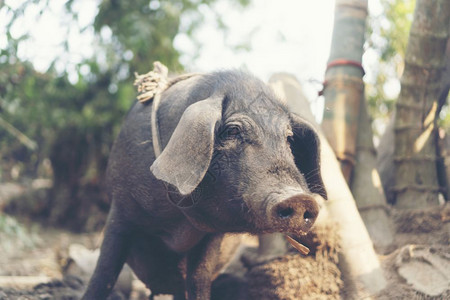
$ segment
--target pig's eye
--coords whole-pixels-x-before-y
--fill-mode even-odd
[[[221,136],[222,139],[234,139],[240,136],[241,132],[240,128],[237,126],[234,125],[226,127],[222,135]]]

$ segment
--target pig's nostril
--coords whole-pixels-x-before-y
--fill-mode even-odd
[[[291,217],[294,213],[294,212],[293,208],[288,207],[288,208],[279,209],[278,212],[278,216],[283,219],[285,219]]]
[[[306,212],[304,213],[303,217],[305,221],[309,221],[315,217],[314,214],[308,211],[304,211]]]
[[[268,212],[270,212],[270,216],[276,224],[287,226],[292,226],[296,228],[301,227],[302,230],[309,230],[312,226],[317,218],[318,212],[318,207],[314,199],[308,195],[300,194],[289,197],[288,199],[270,203],[271,204],[268,208]]]

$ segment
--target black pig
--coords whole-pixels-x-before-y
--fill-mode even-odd
[[[112,202],[97,266],[83,299],[105,299],[113,286],[124,263],[128,263],[153,294],[172,294],[178,299],[209,299],[212,279],[222,265],[220,246],[227,233],[249,232],[254,234],[276,232],[282,232],[294,237],[309,231],[320,210],[312,194],[326,195],[320,173],[319,160],[319,142],[315,131],[300,117],[292,113],[274,95],[269,87],[251,75],[237,71],[223,71],[191,77],[176,83],[163,92],[157,115],[163,152],[155,159],[151,133],[151,105],[137,102],[130,111],[110,155],[107,174],[108,192]]]

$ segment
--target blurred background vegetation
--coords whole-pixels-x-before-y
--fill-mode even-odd
[[[12,34],[15,25],[20,27],[27,10],[32,6],[38,10],[35,22],[49,9],[50,1],[27,0],[17,7],[12,7],[0,0],[0,17],[7,19],[6,46],[0,50],[0,182],[15,180],[28,180],[39,177],[53,178],[53,187],[39,199],[31,194],[29,201],[10,210],[27,210],[53,224],[66,225],[73,229],[98,229],[103,222],[108,203],[102,188],[108,153],[119,128],[122,119],[135,99],[135,91],[133,86],[134,72],[147,73],[155,60],[163,61],[172,72],[182,72],[183,68],[179,61],[180,52],[173,47],[173,40],[181,30],[190,36],[202,21],[202,16],[198,9],[200,5],[211,5],[215,0],[190,1],[186,0],[166,1],[143,0],[131,1],[121,0],[101,1],[94,20],[85,27],[81,27],[78,20],[77,0],[66,1],[64,15],[67,32],[74,27],[81,31],[93,30],[95,38],[93,55],[75,63],[75,74],[64,68],[58,68],[60,58],[56,56],[46,72],[38,72],[31,62],[23,59],[17,54],[31,37],[28,31],[19,36]],[[189,15],[189,24],[180,25],[181,15]],[[248,4],[248,0],[235,0],[236,4],[243,7]],[[69,51],[69,41],[64,41],[62,47]]]
[[[44,16],[50,5],[50,1],[26,0],[19,5],[12,6],[13,1],[0,1],[0,17],[5,25],[5,41],[0,47],[0,182],[21,181],[25,183],[36,178],[52,179],[52,185],[44,192],[30,195],[21,201],[10,205],[6,210],[19,213],[25,210],[51,224],[63,225],[74,230],[95,230],[102,227],[109,204],[103,191],[103,179],[109,151],[124,116],[135,99],[135,91],[133,86],[134,72],[143,73],[148,72],[154,61],[160,60],[173,72],[181,72],[185,69],[180,60],[181,52],[174,47],[174,40],[177,34],[182,33],[195,40],[195,31],[205,21],[199,7],[208,7],[216,16],[217,27],[226,30],[226,25],[214,5],[218,0],[174,0],[168,1],[146,0],[101,0],[93,20],[84,23],[79,18],[80,0],[68,0],[64,2],[64,29],[69,37],[71,30],[93,31],[92,55],[71,63],[71,68],[65,67],[66,61],[57,56],[45,72],[38,71],[32,62],[19,55],[33,36],[25,30],[13,30],[22,25],[29,9],[36,11],[34,20],[26,20],[32,24]],[[368,72],[367,93],[372,117],[383,125],[392,111],[399,87],[399,78],[403,69],[403,62],[415,1],[403,0],[380,0],[382,11],[370,17],[367,35],[366,52],[372,55],[373,64],[365,65]],[[250,4],[251,0],[233,0],[236,9],[244,9]],[[70,52],[70,42],[67,38],[60,46]]]
[[[371,72],[372,80],[366,86],[366,96],[368,103],[371,116],[382,124],[385,124],[392,111],[400,89],[400,78],[403,72],[405,54],[416,1],[414,0],[381,0],[382,14],[374,15],[369,15],[368,27],[368,35],[366,49],[376,52],[377,59],[373,61],[373,65],[365,68]],[[381,134],[378,128],[377,134]]]

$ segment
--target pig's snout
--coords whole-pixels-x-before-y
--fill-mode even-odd
[[[311,229],[318,215],[319,211],[318,205],[313,197],[306,194],[296,194],[284,200],[278,201],[269,206],[269,217],[277,227],[281,229],[295,232],[299,231],[306,232]]]

